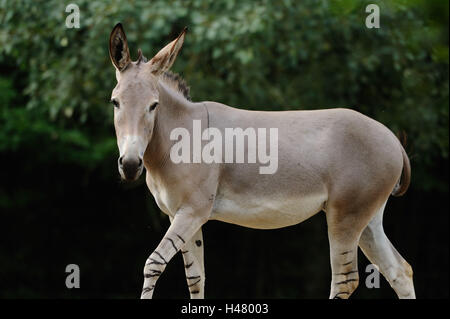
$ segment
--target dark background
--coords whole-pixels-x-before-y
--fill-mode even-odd
[[[163,236],[169,222],[156,205],[143,180],[130,184],[121,183],[117,171],[117,150],[112,119],[112,107],[108,102],[116,80],[108,54],[108,37],[113,26],[121,20],[125,28],[133,58],[139,46],[149,58],[178,34],[185,25],[189,27],[184,47],[173,68],[189,82],[193,101],[213,100],[239,107],[266,110],[350,107],[378,120],[396,132],[405,131],[408,136],[407,150],[412,164],[412,184],[406,196],[389,200],[384,219],[385,229],[393,244],[412,266],[418,298],[448,298],[448,136],[449,110],[448,1],[364,1],[348,0],[326,1],[124,1],[71,1],[79,6],[81,29],[65,28],[65,4],[58,1],[37,2],[28,0],[0,2],[0,298],[137,298],[141,293],[143,263]],[[208,222],[204,227],[206,277],[206,298],[328,298],[331,277],[325,215],[320,213],[302,224],[278,230],[254,230],[217,222]],[[188,298],[181,257],[178,253],[158,282],[154,298]],[[360,252],[360,285],[353,298],[394,298],[395,294],[383,278],[380,289],[366,289],[364,269],[369,263]],[[65,288],[65,266],[74,263],[81,268],[81,289]],[[381,29],[367,29],[365,6],[373,2],[380,6]]]

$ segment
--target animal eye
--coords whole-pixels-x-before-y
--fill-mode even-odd
[[[115,106],[113,107],[119,108],[119,102],[117,100],[113,99],[112,98],[111,103]]]
[[[153,111],[158,105],[158,102],[155,102],[149,106],[149,111]]]

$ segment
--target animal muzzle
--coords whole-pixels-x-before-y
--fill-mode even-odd
[[[141,174],[143,170],[143,161],[141,157],[133,156],[128,156],[124,155],[119,158],[118,162],[119,168],[119,172],[124,180],[129,181],[133,181],[137,179]]]

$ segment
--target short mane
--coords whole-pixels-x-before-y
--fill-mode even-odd
[[[162,80],[172,88],[177,91],[181,93],[187,100],[191,101],[190,93],[190,89],[185,80],[178,74],[173,73],[169,71],[165,71],[161,76],[161,80]]]
[[[181,93],[187,100],[191,101],[190,93],[190,89],[186,82],[179,74],[173,73],[170,71],[166,71],[161,75],[161,79],[173,89]],[[139,49],[138,52],[138,57],[136,61],[137,66],[138,65],[142,62],[146,63],[148,61],[146,57],[144,56],[143,55],[141,49]]]

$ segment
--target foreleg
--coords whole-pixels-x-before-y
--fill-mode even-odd
[[[178,251],[182,247],[198,232],[201,227],[207,220],[202,214],[196,214],[190,209],[184,209],[177,212],[170,227],[157,247],[147,260],[144,269],[144,283],[141,298],[146,299],[152,298],[153,293],[157,279],[159,278],[168,263]]]

